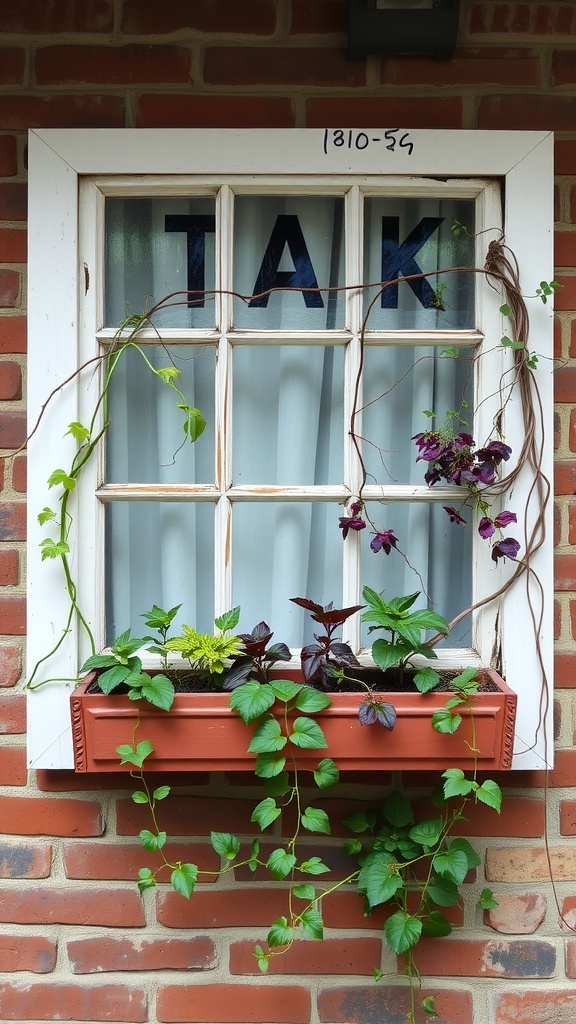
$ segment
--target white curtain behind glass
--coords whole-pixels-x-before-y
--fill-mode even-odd
[[[261,345],[234,345],[232,363],[233,485],[320,485],[343,483],[343,443],[348,424],[343,423],[343,349],[315,343],[312,336],[305,344],[272,349]],[[307,596],[322,603],[342,601],[342,542],[337,523],[344,510],[335,503],[298,500],[285,503],[236,501],[233,508],[233,599],[242,606],[241,629],[247,630],[264,617],[282,640],[300,647],[307,618],[288,601],[291,596]],[[165,607],[184,602],[178,620],[211,630],[213,617],[213,503],[114,502],[107,511],[109,636],[129,625],[141,629],[140,613],[155,602]],[[172,465],[173,437],[163,437],[173,417],[173,397],[144,383],[146,374],[131,368],[126,379],[117,379],[111,406],[114,418],[108,453],[107,480],[117,482],[214,482],[214,355],[205,348],[193,358],[187,348],[184,389],[187,398],[202,409],[210,425],[206,434]],[[458,363],[437,357],[431,348],[367,348],[362,434],[380,439],[384,460],[367,448],[368,471],[382,483],[422,483],[425,466],[416,463],[411,436],[426,427],[421,411],[431,407],[440,414],[459,405],[464,382]],[[368,530],[363,534],[363,581],[390,596],[423,589],[436,609],[449,618],[469,602],[469,532],[450,524],[444,510],[411,502],[373,511],[380,528],[393,528],[422,578],[420,582],[397,554],[370,553]],[[147,296],[180,288],[186,277],[186,234],[165,232],[166,215],[187,212],[204,216],[214,209],[213,200],[114,200],[108,223],[107,322],[113,327],[127,309],[141,308]],[[323,197],[250,197],[237,198],[234,251],[234,289],[249,295],[262,273],[262,262],[279,216],[297,218],[319,286],[344,284],[344,236],[341,200]],[[322,305],[307,306],[302,292],[272,295],[264,307],[235,302],[234,317],[238,329],[314,331],[344,327],[344,293],[323,294]],[[385,330],[469,327],[473,322],[473,283],[455,274],[446,293],[446,312],[421,307],[406,282],[398,287],[398,310],[377,308],[368,326]],[[371,200],[366,219],[365,279],[379,281],[382,258],[379,226],[383,216],[398,216],[400,244],[420,217],[444,216],[443,223],[470,216],[454,204]],[[158,326],[207,327],[214,323],[214,303],[192,309],[176,306]],[[419,259],[423,268],[462,261],[462,253],[450,254],[445,227],[436,239],[432,235]],[[205,287],[214,285],[213,235],[205,235]],[[267,277],[295,272],[289,245]],[[379,402],[373,401],[402,376],[404,381]],[[159,349],[160,366],[167,363]]]

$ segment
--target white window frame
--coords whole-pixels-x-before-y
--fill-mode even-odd
[[[363,185],[386,174],[401,192],[416,177],[432,178],[436,190],[449,178],[470,179],[469,196],[478,193],[481,179],[499,179],[503,208],[505,242],[519,256],[522,291],[532,295],[538,282],[553,279],[553,135],[546,132],[392,131],[386,139],[406,139],[404,147],[383,142],[384,131],[339,130],[344,144],[336,147],[334,129],[254,130],[46,130],[29,132],[29,426],[31,432],[43,410],[41,426],[29,443],[28,528],[28,672],[58,639],[70,607],[58,562],[41,562],[39,543],[46,535],[37,522],[38,511],[54,500],[45,482],[50,469],[69,464],[73,441],[63,436],[69,423],[80,418],[96,382],[62,386],[86,356],[86,340],[98,334],[98,303],[92,299],[102,291],[99,243],[104,194],[126,194],[127,184],[142,195],[164,195],[168,184],[184,195],[191,177],[271,175],[286,188],[291,175],[336,189],[351,177]],[[545,510],[546,541],[531,562],[545,597],[538,636],[548,687],[543,693],[524,582],[498,605],[503,673],[519,698],[513,768],[540,769],[553,764],[552,693],[553,626],[552,499]],[[87,653],[73,628],[49,664],[51,682],[29,693],[29,766],[35,768],[73,768],[69,702],[73,682]],[[79,528],[71,559],[78,577],[82,609],[102,636],[102,586],[101,503],[94,499],[95,477],[81,488],[76,511]],[[552,319],[550,303],[531,302],[531,346],[542,356],[537,371],[546,427],[542,472],[552,480]],[[506,329],[499,308],[504,298],[485,289],[481,311],[482,331],[492,349]],[[475,625],[475,657],[488,664],[493,645],[496,605],[479,612]],[[517,405],[507,410],[506,439],[515,452],[521,447],[523,432]],[[495,590],[493,572],[484,592],[481,560],[487,558],[485,544],[475,568],[475,599]],[[217,611],[229,606],[230,578],[222,571],[216,601]],[[345,604],[357,600],[359,580],[345,568]],[[478,436],[488,436],[493,411],[488,400],[482,406]],[[530,483],[522,478],[514,485],[513,508],[521,507]],[[478,394],[493,395],[495,377],[483,383],[480,359]],[[484,206],[485,225],[491,223],[490,197]],[[478,341],[478,332],[469,332],[468,345]],[[57,388],[57,396],[44,409],[46,398]]]

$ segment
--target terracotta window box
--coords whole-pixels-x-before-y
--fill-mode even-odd
[[[431,727],[432,712],[445,706],[450,693],[386,693],[381,696],[395,705],[398,718],[392,732],[377,724],[362,727],[358,719],[358,707],[365,695],[361,693],[333,693],[331,706],[315,716],[324,732],[329,748],[317,752],[292,748],[301,768],[315,768],[320,758],[330,756],[341,770],[443,770],[447,768],[505,770],[511,768],[517,696],[495,672],[483,670],[482,675],[489,674],[498,689],[479,692],[473,699],[473,726],[469,710],[458,708],[464,719],[456,734],[441,734]],[[177,693],[169,713],[147,705],[140,707],[125,696],[86,692],[97,674],[91,673],[70,695],[75,765],[76,772],[130,771],[130,765],[120,766],[116,747],[131,741],[138,716],[137,740],[151,740],[155,751],[146,759],[146,771],[252,771],[256,755],[246,751],[253,731],[229,707],[229,693]],[[474,730],[478,752],[475,757],[470,750]]]

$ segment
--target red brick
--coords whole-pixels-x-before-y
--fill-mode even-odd
[[[21,541],[26,539],[26,509],[24,503],[16,503],[0,502],[0,541]],[[5,443],[5,439],[0,428],[0,447],[12,447],[12,445]]]
[[[554,164],[555,168],[555,173],[559,175],[571,175],[575,173],[576,165],[576,141],[568,140],[555,140],[555,146],[554,150],[555,156]]]
[[[178,894],[170,890],[159,892],[157,898],[157,921],[166,927],[202,929],[242,927],[266,927],[279,917],[286,914],[288,897],[288,890],[262,886],[258,889],[240,888],[232,888],[224,891],[220,888],[212,892],[196,891],[191,900],[185,900]]]
[[[0,417],[0,446],[4,449],[18,449],[26,440],[26,413],[3,413]],[[7,515],[12,515],[9,511],[9,506],[5,504],[0,504],[0,539],[2,539],[2,525],[3,521]],[[7,540],[24,541],[24,537],[16,538],[4,538]],[[14,512],[13,515],[17,516],[18,512]],[[17,509],[16,505],[13,509]]]
[[[541,81],[540,59],[537,51],[520,48],[516,49],[483,47],[474,49],[456,49],[453,59],[445,61],[432,61],[428,59],[408,57],[383,59],[381,67],[381,82],[388,85],[401,86],[420,85],[431,86],[492,84],[501,85],[539,85]]]
[[[404,1024],[409,1007],[409,995],[407,986],[394,985],[386,986],[381,983],[377,985],[368,985],[348,987],[333,987],[321,989],[318,1000],[319,1020],[325,1024],[381,1024],[385,1021],[391,1024]],[[426,986],[417,992],[417,1002],[427,996],[433,996],[435,1009],[442,1024],[473,1024],[472,993],[467,991],[435,990]]]
[[[36,0],[4,0],[0,6],[0,32],[21,34],[26,33],[98,32],[110,32],[113,27],[113,0],[84,0],[81,5],[69,4],[68,0],[51,0],[48,4]]]
[[[49,798],[0,796],[0,833],[11,835],[31,835],[68,836],[72,837],[101,835],[104,828],[99,804],[95,801],[84,801],[60,798]]]
[[[0,549],[0,586],[14,586],[18,584],[19,580],[19,552],[13,549],[4,550]]]
[[[570,85],[576,83],[576,54],[570,50],[557,50],[552,55],[552,68],[553,82],[555,86]]]
[[[572,545],[576,544],[576,502],[571,502],[569,505],[569,543]]]
[[[576,638],[576,601],[571,600],[569,603],[570,610],[571,628],[572,635],[575,640]]]
[[[366,66],[364,62],[351,62],[343,50],[335,48],[294,47],[290,48],[211,47],[207,49],[204,65],[204,79],[207,84],[236,86],[257,84],[288,85],[339,86],[350,88],[366,86]]]
[[[554,546],[556,547],[562,542],[562,516],[561,509],[558,503],[554,501],[553,510],[553,538]]]
[[[0,354],[16,354],[25,353],[27,349],[26,322],[25,317],[5,316],[0,318]],[[17,272],[9,270],[0,270],[0,306],[8,305],[2,301],[4,280],[9,291],[12,286],[10,283],[13,275],[16,286],[15,296],[11,306],[17,305],[20,278]],[[3,275],[8,275],[6,280]]]
[[[245,0],[240,4],[235,0],[220,0],[216,5],[210,0],[196,0],[192,5],[186,0],[170,0],[170,3],[159,4],[151,0],[124,0],[122,30],[126,34],[163,34],[190,29],[198,32],[239,35],[271,35],[276,27],[276,6],[273,0]]]
[[[542,836],[545,830],[544,801],[530,798],[514,798],[509,796],[504,799],[502,814],[498,814],[491,808],[477,804],[467,820],[458,821],[451,833],[458,836],[505,836],[523,838],[533,838]],[[423,799],[416,802],[417,819],[434,817],[434,809],[429,799]]]
[[[384,125],[393,123],[408,128],[451,128],[456,129],[462,127],[462,101],[460,97],[400,97],[356,98],[345,96],[337,98],[315,98],[307,101],[306,126],[311,127],[325,127],[326,125],[364,128],[371,127],[380,128]]]
[[[520,880],[525,884],[532,882],[549,881],[551,872],[555,881],[576,881],[576,849],[572,846],[551,846],[548,851],[542,847],[531,847],[526,844],[522,846],[506,847],[501,848],[489,847],[486,852],[485,873],[488,882],[497,882],[516,883]]]
[[[25,230],[21,228],[0,228],[0,262],[20,263],[25,263],[27,258],[27,235]]]
[[[71,45],[46,47],[36,51],[35,64],[36,81],[40,85],[51,85],[85,83],[131,85],[141,83],[189,83],[191,79],[191,54],[187,48],[179,46],[130,45],[117,47],[91,46],[76,46]]]
[[[572,409],[570,413],[569,430],[569,438],[568,436],[569,447],[571,451],[576,451],[576,409]]]
[[[0,130],[23,130],[27,128],[44,127],[85,128],[97,127],[120,128],[125,126],[125,102],[123,98],[110,95],[54,95],[45,97],[21,94],[17,96],[0,96]]]
[[[562,354],[562,324],[558,317],[554,317],[554,359],[560,359]]]
[[[286,951],[272,958],[269,965],[268,973],[275,975],[307,975],[312,974],[365,975],[368,965],[378,966],[381,962],[382,950],[382,942],[380,938],[362,937],[342,937],[313,942],[305,940],[296,942]],[[259,975],[259,968],[254,956],[254,942],[250,940],[232,943],[230,947],[230,973],[234,975]]]
[[[187,939],[175,938],[148,938],[133,940],[126,938],[112,938],[108,935],[95,938],[67,941],[67,949],[73,974],[86,974],[115,971],[200,970],[212,969],[217,965],[214,943],[207,937],[199,936]]]
[[[556,554],[554,560],[554,568],[555,588],[560,591],[569,591],[576,590],[576,553]]]
[[[310,1024],[310,993],[303,987],[221,983],[217,984],[173,985],[159,986],[157,1000],[157,1015],[159,1023],[184,1024],[191,1021],[205,1021],[209,1019],[220,1024]]]
[[[16,137],[9,135],[0,135],[0,176],[5,177],[12,176],[17,173],[17,154]]]
[[[3,935],[0,938],[0,972],[13,972],[28,971],[38,974],[45,974],[53,971],[56,963],[57,944],[53,941],[39,936]]]
[[[0,400],[9,401],[15,401],[22,399],[22,379],[21,368],[18,363],[3,360],[0,364]]]
[[[160,95],[143,95],[138,102],[137,127],[161,127],[167,128],[190,127],[220,128],[231,127],[248,128],[274,126],[280,128],[295,127],[295,117],[292,103],[289,99],[263,96],[236,96]]]
[[[563,800],[560,804],[560,835],[576,835],[576,800]]]
[[[530,893],[510,895],[497,893],[498,907],[492,909],[485,912],[485,922],[496,931],[506,934],[533,934],[543,921],[546,913],[547,903],[545,896],[538,893]]]
[[[555,267],[572,267],[576,265],[576,232],[557,230],[554,235],[554,263]]]
[[[11,840],[8,844],[0,841],[0,878],[46,878],[50,876],[52,855],[52,847],[48,844],[36,842],[32,844],[14,844]]]
[[[22,85],[24,82],[25,52],[23,48],[7,47],[0,47],[0,84],[5,85]]]
[[[9,269],[0,269],[0,307],[7,308],[14,308],[18,305],[18,301],[20,290],[20,275],[17,271]],[[2,319],[2,327],[6,321]]]
[[[160,853],[154,854],[144,850],[140,844],[100,843],[69,843],[64,845],[63,860],[66,877],[74,879],[121,880],[135,880],[138,876],[138,871],[143,865],[155,870],[163,863]],[[164,851],[167,857],[173,862],[193,862],[203,871],[217,872],[220,865],[220,859],[210,845],[197,843],[187,844],[170,841]],[[174,893],[177,900],[187,906],[191,905],[180,896]],[[169,883],[169,871],[159,878]],[[201,877],[202,883],[216,879]],[[196,903],[196,895],[192,902]]]
[[[4,983],[0,985],[0,1019],[20,1022],[31,1021],[60,1020],[64,1019],[91,1022],[114,1021],[120,1024],[144,1024],[148,1019],[147,1001],[143,988],[118,984],[86,986],[55,982],[51,983],[15,984]]]
[[[119,927],[142,927],[145,923],[142,899],[136,890],[105,890],[101,888],[88,891],[84,889],[74,890],[68,887],[49,888],[46,884],[41,888],[17,888],[13,886],[0,889],[0,920],[7,923],[32,924],[59,924]]]
[[[5,688],[9,688],[15,686],[22,674],[22,653],[20,648],[12,645],[0,646],[0,687]]]
[[[493,2],[488,4],[484,3],[477,3],[472,6],[470,16],[470,29],[472,33],[529,33],[537,35],[570,34],[576,30],[576,24],[572,3],[499,3]]]
[[[571,940],[566,943],[566,955],[565,959],[566,965],[566,974],[568,978],[576,978],[576,940]]]
[[[565,989],[526,990],[495,995],[495,1011],[494,1024],[543,1024],[548,1021],[557,1024],[573,1024],[576,1014],[576,992],[573,988]]]
[[[549,776],[549,785],[552,787],[562,788],[567,787],[576,787],[576,749],[562,749],[556,751],[555,760],[555,765]],[[576,662],[572,661],[576,669]],[[576,685],[576,677],[573,684]]]
[[[555,279],[563,286],[555,292],[554,301],[554,306],[557,311],[573,311],[576,307],[576,277],[559,274]]]
[[[346,0],[292,0],[290,33],[295,35],[302,34],[316,34],[343,33],[347,31],[348,25]]]
[[[2,633],[6,636],[26,636],[26,602],[25,598],[15,597],[0,597],[0,621],[2,624]]]
[[[535,940],[507,940],[503,939],[471,940],[456,938],[447,938],[441,941],[425,938],[419,941],[416,954],[418,969],[424,976],[455,977],[512,978],[552,978],[556,971],[556,948],[553,943]]]
[[[571,403],[576,402],[576,367],[564,366],[557,369],[555,373],[554,382],[554,393],[555,401],[559,403]]]
[[[326,927],[342,929],[357,929],[377,931],[381,931],[386,920],[396,908],[388,905],[381,905],[374,908],[370,915],[365,916],[363,901],[355,891],[343,890],[332,894],[322,902],[322,913]],[[462,903],[453,907],[443,908],[443,914],[453,927],[461,927],[464,919],[464,911]],[[409,901],[408,905],[411,910],[412,895],[416,904],[417,893],[409,894]],[[416,912],[418,906],[414,905],[412,912]]]
[[[569,689],[576,688],[576,661],[573,654],[565,654],[557,653],[554,657],[554,685],[556,689]]]
[[[477,127],[481,129],[529,129],[572,132],[576,114],[576,97],[533,93],[484,96],[478,100]]]
[[[561,495],[566,494],[571,495],[576,493],[576,461],[558,461],[555,466],[554,481],[554,490],[556,495]]]
[[[19,493],[25,493],[27,484],[26,477],[26,471],[27,461],[25,456],[17,456],[12,463],[12,483],[13,489]]]
[[[162,829],[173,835],[193,835],[203,838],[209,835],[212,830],[221,830],[224,821],[226,824],[226,830],[235,834],[259,834],[259,828],[249,821],[254,807],[254,801],[248,800],[208,799],[201,797],[170,795],[157,809],[157,815]],[[137,805],[131,800],[122,799],[117,802],[117,820],[116,829],[118,835],[138,835],[141,829],[149,827],[149,810],[143,805]]]
[[[0,785],[9,786],[25,786],[27,782],[26,755],[26,751],[25,747],[15,747],[7,746],[0,748]]]

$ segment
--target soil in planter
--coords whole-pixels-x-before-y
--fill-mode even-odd
[[[415,669],[401,671],[397,668],[388,669],[384,674],[378,669],[366,668],[361,671],[355,671],[354,676],[363,682],[355,682],[352,675],[340,685],[334,680],[327,678],[323,684],[314,687],[330,693],[347,692],[366,692],[366,686],[374,693],[416,693],[418,689],[414,682]],[[183,693],[222,692],[222,687],[215,686],[210,679],[202,678],[188,670],[177,671],[172,670],[166,673],[172,681],[176,692]],[[460,670],[437,670],[440,678],[439,684],[434,688],[434,692],[449,692],[454,690],[452,681]],[[478,692],[498,692],[498,687],[487,675],[482,674]],[[102,692],[96,679],[89,686],[87,692],[92,694]],[[128,688],[120,685],[112,692],[117,695],[128,693]],[[282,677],[282,669],[277,667],[275,674],[278,679]],[[293,674],[287,670],[287,676]]]

